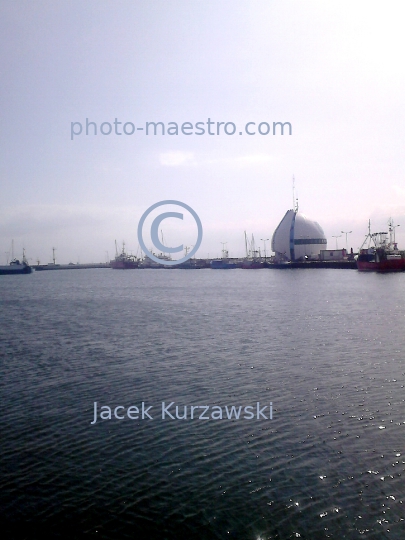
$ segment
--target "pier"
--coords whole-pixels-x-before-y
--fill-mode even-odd
[[[277,270],[300,269],[357,269],[357,264],[355,260],[315,261],[297,261],[282,263],[278,263],[262,259],[262,266],[258,269],[273,269]],[[76,264],[70,263],[68,264],[61,264],[33,265],[32,268],[36,271],[76,270],[100,268],[111,269],[110,263],[94,263]],[[186,267],[184,263],[168,267],[161,265],[159,269],[211,269],[210,262],[217,259],[193,259],[191,265]],[[228,258],[229,262],[235,263],[236,268],[241,268],[243,263],[243,259],[238,258]],[[132,269],[137,270],[148,269],[148,267],[141,266]],[[156,269],[156,265],[152,268]]]
[[[36,271],[59,270],[78,270],[82,269],[103,268],[110,268],[110,263],[94,263],[78,264],[71,263],[67,264],[54,264],[40,265],[42,264],[36,265],[32,265],[32,269]]]

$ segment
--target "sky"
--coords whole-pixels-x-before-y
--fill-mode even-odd
[[[366,236],[369,218],[372,231],[387,230],[388,218],[393,217],[399,247],[405,249],[405,151],[404,108],[405,82],[403,1],[292,1],[216,0],[26,1],[2,0],[0,7],[0,145],[0,265],[9,258],[13,239],[15,255],[21,256],[23,246],[31,263],[49,263],[55,246],[57,262],[103,262],[115,255],[115,240],[134,253],[138,251],[137,226],[142,215],[151,205],[164,200],[178,200],[192,207],[201,219],[204,235],[197,256],[218,257],[225,241],[231,257],[244,255],[244,230],[269,250],[271,236],[287,210],[293,207],[292,180],[294,176],[300,211],[322,226],[331,249],[336,247],[336,236],[348,230],[348,246],[357,250]],[[196,240],[192,221],[168,219],[161,225],[166,245],[194,245]],[[166,135],[145,133],[146,122],[164,122]],[[273,122],[289,122],[282,136],[279,131],[273,136]],[[100,125],[108,121],[114,131],[109,135],[100,134]],[[179,124],[179,135],[167,134],[170,121]],[[182,134],[181,124],[191,122],[193,134]],[[204,124],[205,134],[195,134],[197,121]],[[345,247],[345,234],[337,239],[338,247]],[[121,133],[125,122],[128,133],[135,126],[134,135]],[[212,122],[213,136],[207,133],[207,120]],[[86,136],[86,118],[98,127],[90,126]],[[269,127],[269,135],[258,134],[259,123],[263,132]],[[248,127],[255,135],[246,134],[246,123],[255,122]]]

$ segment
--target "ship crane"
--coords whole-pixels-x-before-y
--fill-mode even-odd
[[[224,259],[228,258],[228,250],[226,248],[227,242],[220,242],[222,245],[222,258]]]
[[[394,225],[394,222],[392,218],[390,218],[388,222],[389,227],[390,243],[393,247],[394,249],[398,249],[397,246],[395,236],[395,229],[401,224]]]

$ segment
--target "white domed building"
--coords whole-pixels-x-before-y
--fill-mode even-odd
[[[327,241],[321,226],[315,221],[309,219],[303,214],[298,212],[298,208],[288,210],[273,234],[271,246],[277,261],[294,261],[306,259],[318,259],[320,255],[320,251],[327,249]]]

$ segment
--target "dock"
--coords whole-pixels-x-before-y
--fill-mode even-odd
[[[32,267],[35,271],[62,270],[77,270],[83,269],[106,268],[110,268],[110,263],[94,263],[78,264],[70,263],[68,264],[62,264],[32,265]]]

